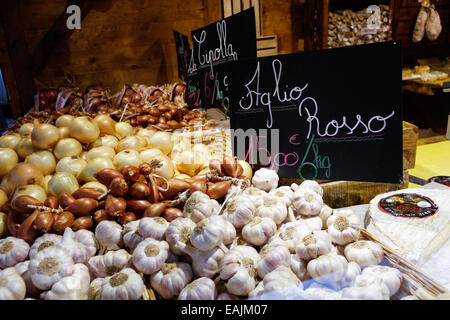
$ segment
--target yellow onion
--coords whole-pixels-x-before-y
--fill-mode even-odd
[[[212,171],[211,170],[209,167],[210,166],[204,166],[197,174],[197,175],[201,175],[205,174]]]
[[[12,196],[10,200],[10,202],[14,201],[18,196],[22,196],[25,195],[30,196],[34,198],[43,203],[46,199],[47,198],[47,194],[43,187],[40,185],[24,185],[26,186],[21,186],[16,189]]]
[[[138,151],[131,149],[127,149],[122,151],[121,151],[114,156],[113,161],[114,166],[115,166],[117,170],[126,165],[130,165],[132,166],[139,167],[139,166],[142,162]]]
[[[18,134],[10,134],[0,137],[0,147],[2,148],[6,148],[15,149],[17,145],[21,139],[21,136]]]
[[[60,128],[63,127],[69,127],[70,122],[75,118],[74,116],[67,114],[65,114],[59,117],[58,117],[55,123],[56,127]]]
[[[115,148],[119,142],[119,138],[118,140],[115,136],[110,135],[106,135],[101,137],[100,137],[95,141],[91,144],[91,148],[103,146],[110,147],[114,149],[116,149]]]
[[[87,163],[87,151],[83,151],[80,155],[79,157],[86,161]]]
[[[9,189],[13,190],[17,187],[22,185],[35,184],[40,184],[44,176],[42,170],[37,166],[35,164],[22,162],[17,164],[7,175],[7,181]]]
[[[100,135],[100,130],[97,124],[89,119],[88,117],[76,117],[69,124],[71,138],[72,137],[83,143],[91,143],[95,141]]]
[[[104,193],[108,191],[108,188],[104,185],[101,183],[97,181],[90,181],[92,182],[88,182],[81,186],[81,188],[91,188],[95,189]]]
[[[48,149],[52,147],[59,141],[60,137],[59,129],[51,124],[42,124],[38,122],[40,121],[34,120],[34,127],[31,134],[31,139],[33,146],[39,149]]]
[[[26,123],[22,125],[19,130],[19,133],[21,137],[30,136],[34,127],[34,124],[32,123]]]
[[[44,150],[40,150],[42,151],[37,151],[26,157],[25,162],[28,163],[32,163],[38,166],[42,171],[44,175],[48,175],[54,173],[56,165],[56,161],[54,156],[50,151]]]
[[[15,150],[18,155],[22,160],[26,158],[26,156],[27,156],[36,151],[37,149],[33,146],[31,138],[29,135],[25,135],[25,136],[21,138],[21,139],[17,145]]]
[[[8,184],[7,181],[7,176],[4,176],[2,180],[1,181],[0,185],[0,189],[4,191],[8,196],[9,198],[9,194],[10,196],[12,190],[10,189]]]
[[[91,149],[87,152],[86,157],[87,161],[91,160],[98,157],[105,157],[113,159],[116,154],[116,153],[113,148],[105,146],[100,146],[102,147],[96,147]]]
[[[161,165],[159,168],[153,168],[152,172],[159,175],[165,177],[163,178],[169,179],[173,177],[175,172],[173,164],[171,159],[165,155],[155,155],[151,160],[151,161],[155,160],[159,160]]]
[[[87,164],[80,174],[79,179],[83,181],[89,182],[90,181],[96,181],[94,174],[101,170],[106,168],[110,168],[114,169],[115,168],[113,163],[111,159],[110,158],[102,157],[98,157],[100,158],[93,159],[87,162]]]
[[[184,151],[193,149],[192,148],[192,146],[191,142],[185,139],[180,141],[175,144],[174,145],[171,151],[171,157],[172,159],[176,157],[176,156]]]
[[[162,132],[156,132],[148,141],[148,146],[152,148],[156,148],[161,150],[165,155],[168,155],[171,151],[173,147],[173,142],[171,138],[171,134],[170,133],[161,131]]]
[[[139,129],[136,135],[146,138],[149,138],[153,136],[157,131],[154,129],[143,128]]]
[[[49,194],[48,187],[48,183],[53,176],[54,175],[47,175],[46,177],[45,175],[42,181],[41,186],[45,191],[48,196]]]
[[[5,191],[4,193],[4,191],[0,189],[0,208],[4,206],[8,201],[8,197],[6,193]]]
[[[148,148],[143,150],[140,152],[140,157],[142,162],[145,162],[149,163],[152,158],[157,155],[163,155],[162,151],[158,149],[152,148]]]
[[[54,149],[54,153],[57,159],[61,159],[65,157],[78,156],[82,153],[82,146],[80,142],[73,138],[64,138],[66,139],[61,139],[56,145]]]
[[[13,149],[7,148],[0,148],[0,177],[4,176],[18,163],[19,159],[17,154]]]
[[[65,157],[60,160],[59,161],[56,166],[56,172],[68,172],[75,176],[77,179],[87,164],[87,162],[81,158],[76,156],[71,156],[73,157]]]
[[[50,195],[58,196],[62,193],[66,193],[71,194],[80,188],[77,179],[71,173],[65,172],[58,172],[49,180],[48,185],[48,190]]]
[[[120,140],[115,149],[117,153],[118,152],[128,149],[131,149],[138,150],[146,146],[147,142],[146,140],[141,137],[135,136],[129,136]]]
[[[101,134],[108,135],[115,135],[116,133],[115,127],[116,121],[113,120],[109,115],[105,114],[99,114],[93,120],[98,126]]]
[[[200,152],[195,153],[195,152],[190,150],[186,150],[177,155],[174,159],[175,164],[176,162],[176,167],[179,171],[179,172],[187,174],[191,176],[195,176],[203,167],[205,160],[204,155]]]
[[[253,175],[253,171],[251,165],[247,162],[243,160],[238,160],[238,164],[240,164],[243,169],[243,171],[242,175],[251,180]]]
[[[134,131],[134,129],[129,123],[123,122],[117,122],[115,125],[116,134],[119,139],[121,139],[127,136],[129,136],[133,135]]]
[[[62,127],[58,128],[60,136],[60,139],[69,138],[70,138],[70,131],[69,127]]]

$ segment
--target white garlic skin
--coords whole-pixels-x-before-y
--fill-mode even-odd
[[[204,193],[200,191],[195,191],[188,199],[185,203],[183,211],[184,217],[189,218],[196,223],[200,222],[202,220],[210,217],[214,215],[217,215],[220,207],[219,203],[215,200],[209,198],[209,196]]]
[[[257,207],[255,212],[256,216],[262,217],[266,217],[271,218],[278,226],[286,219],[288,212],[286,205],[277,197],[269,194],[264,199],[263,204]]]
[[[90,282],[90,277],[88,268],[83,264],[74,264],[74,271],[71,276],[65,277],[60,280],[54,284],[50,290],[46,293],[45,298],[47,300],[88,300],[88,293]]]
[[[139,243],[145,239],[139,232],[138,229],[140,221],[141,220],[136,220],[128,223],[124,225],[124,228],[122,232],[122,236],[124,244],[130,249],[130,252],[133,252]]]
[[[358,263],[362,268],[366,267],[380,264],[384,256],[384,252],[382,247],[378,244],[374,242],[365,240],[361,240],[347,245],[344,250],[344,254],[348,261],[352,261]]]
[[[327,230],[331,238],[333,243],[340,245],[345,245],[358,239],[360,234],[360,225],[361,223],[359,217],[354,214],[351,210],[341,210],[333,212],[335,213],[327,219]]]
[[[21,239],[14,237],[10,236],[0,240],[0,268],[6,268],[15,266],[18,263],[26,260],[27,257],[30,250],[28,243]]]
[[[200,250],[205,251],[210,250],[221,243],[224,233],[223,220],[221,216],[212,216],[209,218],[204,219],[197,224],[193,231],[191,235],[190,240],[193,246]]]
[[[303,289],[302,282],[298,278],[292,271],[290,268],[282,265],[277,268],[266,275],[263,280],[264,286],[264,292],[266,293],[272,291],[280,291],[287,287],[293,286],[297,286],[298,288]]]
[[[144,217],[138,221],[140,221],[138,230],[141,235],[145,238],[152,238],[156,240],[164,240],[166,231],[170,223],[165,219],[161,217]]]
[[[231,223],[232,223],[235,228],[241,228],[251,221],[254,216],[255,212],[255,205],[252,200],[247,197],[243,195],[231,201],[226,207],[223,214],[224,218]]]
[[[88,266],[93,278],[102,278],[113,275],[114,273],[118,272],[123,269],[131,266],[132,262],[132,255],[123,249],[113,251],[109,251],[103,255],[98,255],[90,258],[88,262]]]
[[[152,274],[150,279],[152,287],[165,299],[170,299],[179,295],[179,294],[186,285],[192,281],[193,275],[192,270],[189,264],[181,262],[169,264],[164,264],[160,270],[153,274]]]
[[[116,250],[120,249],[122,242],[122,233],[123,227],[117,223],[118,222],[105,220],[100,222],[95,229],[95,235],[101,249],[100,253],[111,250]]]
[[[303,297],[307,300],[340,300],[341,298],[341,292],[330,289],[326,287],[309,287],[308,289],[304,290],[303,295]]]
[[[319,216],[322,221],[322,229],[324,229],[324,230],[328,228],[327,223],[328,218],[332,215],[333,215],[333,209],[328,206],[329,205],[324,204],[319,214]]]
[[[319,215],[324,203],[321,196],[313,190],[304,188],[298,188],[292,196],[292,204],[294,208],[296,213],[305,216],[311,217]]]
[[[273,247],[269,246],[263,248],[260,253],[261,259],[257,265],[257,269],[258,275],[262,280],[265,276],[265,275],[276,269],[277,267],[281,266],[285,266],[290,267],[290,253],[288,249],[284,246],[277,246]]]
[[[336,288],[338,284],[345,275],[347,271],[348,266],[348,262],[343,256],[332,253],[320,256],[308,262],[307,267],[308,274],[315,280],[320,283],[329,285],[333,288]]]
[[[257,246],[261,246],[267,243],[268,240],[274,235],[277,230],[277,226],[273,220],[269,218],[254,217],[250,223],[246,225],[242,230],[242,236],[244,240],[253,245]]]
[[[344,288],[342,291],[342,297],[349,299],[379,300],[389,300],[389,289],[383,282],[380,278],[371,274],[367,274],[364,276],[361,274],[356,278],[353,287]]]
[[[88,300],[100,300],[101,298],[101,294],[102,288],[106,281],[106,278],[96,278],[90,283],[88,291]]]
[[[228,293],[227,292],[223,292],[219,294],[218,295],[216,299],[217,300],[240,300],[239,297],[236,296]]]
[[[290,257],[290,267],[294,274],[302,281],[306,280],[308,278],[306,266],[306,262],[299,258],[297,254],[291,254]]]
[[[215,300],[217,295],[217,291],[215,283],[210,278],[202,277],[195,280],[186,286],[180,293],[177,300]]]
[[[75,240],[75,232],[70,228],[66,228],[63,235],[61,242],[56,246],[66,250],[72,258],[75,263],[87,263],[91,256],[91,250],[82,243]]]
[[[105,279],[106,280],[101,288],[100,296],[100,300],[138,300],[141,298],[143,291],[145,287],[144,283],[140,275],[136,273],[133,269],[129,268],[125,268],[119,272]]]
[[[317,181],[313,180],[305,180],[298,186],[297,190],[298,188],[302,189],[306,189],[311,190],[315,192],[321,196],[319,197],[323,197],[323,189]],[[295,189],[294,191],[296,191]]]
[[[231,244],[236,237],[236,230],[233,224],[225,219],[223,216],[217,216],[223,219],[223,230],[222,243],[226,245],[227,245]]]
[[[277,197],[280,201],[281,202],[285,204],[286,206],[290,206],[292,202],[292,197],[294,193],[290,187],[286,186],[283,186],[279,187],[270,191],[269,194],[269,195]]]
[[[255,172],[252,181],[253,186],[254,186],[259,189],[264,191],[269,192],[273,189],[277,188],[279,180],[279,177],[276,171],[265,168],[261,168]]]
[[[363,270],[361,277],[365,277],[368,275],[373,275],[381,279],[386,286],[388,287],[389,291],[389,295],[390,297],[397,293],[400,288],[403,278],[402,274],[398,269],[386,266],[380,265],[374,265],[368,267]]]
[[[320,217],[310,217],[308,218],[300,219],[296,220],[300,222],[298,223],[302,223],[309,227],[312,231],[318,231],[322,230],[322,219],[321,221]]]
[[[169,245],[166,241],[160,241],[150,238],[148,238],[139,243],[139,244],[133,252],[132,260],[134,265],[137,270],[143,273],[148,275],[158,271],[161,267],[166,261],[168,257]]]
[[[74,267],[74,263],[68,252],[64,249],[57,247],[49,247],[40,251],[34,258],[30,260],[29,269],[32,279],[33,284],[38,288],[42,290],[46,290],[50,289],[52,285],[64,277],[69,276],[73,273]]]
[[[29,258],[32,259],[38,252],[47,247],[52,246],[57,246],[61,241],[63,236],[49,233],[46,233],[36,239],[32,245],[29,252]]]
[[[361,273],[361,268],[357,263],[353,262],[348,262],[348,267],[346,273],[342,279],[339,284],[341,288],[343,288],[351,286],[354,284],[355,280]]]
[[[253,186],[250,186],[243,191],[242,195],[245,199],[249,199],[254,204],[255,208],[263,204],[264,200],[264,198],[268,193]]]
[[[196,225],[191,219],[187,218],[180,217],[170,222],[170,223],[166,231],[166,240],[169,244],[171,249],[175,255],[184,255],[184,252],[176,248],[176,244],[180,242],[185,246],[187,241],[190,239],[190,236]]]
[[[297,255],[302,259],[308,261],[316,258],[321,255],[327,254],[331,252],[333,245],[332,247],[331,239],[327,232],[323,231],[312,231],[311,233],[299,239],[298,246],[297,244],[296,251]]]
[[[28,260],[15,264],[14,268],[19,274],[25,282],[27,295],[36,296],[42,291],[34,285],[32,281],[30,272],[29,271],[29,265],[30,261]]]
[[[202,277],[213,278],[220,270],[220,263],[225,254],[223,250],[218,247],[216,247],[208,251],[192,250],[190,255],[192,259],[192,268],[195,275]]]
[[[299,240],[308,234],[313,231],[310,226],[305,223],[301,220],[296,220],[298,221],[289,222],[282,224],[277,232],[277,236],[283,241],[290,251],[292,253],[296,253],[296,247]],[[277,237],[272,237],[269,241],[273,241]]]
[[[95,255],[98,249],[98,246],[97,241],[93,232],[85,229],[81,229],[81,230],[76,231],[74,235],[74,239],[79,242],[86,246],[88,248],[91,257]]]
[[[262,281],[261,280],[258,284],[248,295],[249,298],[253,298],[261,295],[264,294],[264,282]]]
[[[13,267],[8,267],[0,272],[0,300],[24,300],[26,293],[26,286],[25,282],[17,271]]]

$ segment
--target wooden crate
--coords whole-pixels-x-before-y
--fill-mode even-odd
[[[257,44],[257,57],[264,57],[268,56],[277,55],[278,53],[278,40],[276,35],[272,36],[258,37],[256,42]]]

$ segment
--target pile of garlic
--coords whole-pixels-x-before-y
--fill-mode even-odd
[[[275,171],[262,169],[256,171],[251,186],[241,189],[232,187],[222,204],[199,191],[193,192],[185,203],[184,216],[169,222],[160,217],[145,217],[122,226],[112,221],[101,221],[93,232],[82,230],[75,232],[68,227],[63,235],[45,234],[31,244],[11,236],[0,241],[0,276],[0,299],[20,299],[133,300],[142,299],[150,286],[163,299],[197,300],[232,299],[389,299],[400,289],[402,274],[396,269],[380,265],[383,259],[383,249],[375,242],[359,240],[361,221],[351,210],[332,210],[322,200],[323,190],[315,181],[305,181],[299,185],[278,187],[279,178]]]

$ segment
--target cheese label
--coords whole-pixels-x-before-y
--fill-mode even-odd
[[[429,198],[419,194],[411,193],[400,193],[384,198],[379,201],[379,208],[383,211],[396,217],[419,218],[425,218],[434,215],[439,209],[435,202]]]
[[[447,186],[450,187],[450,176],[434,176],[436,177],[432,177],[427,181],[430,182],[434,182],[442,184]]]

